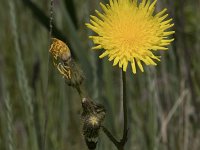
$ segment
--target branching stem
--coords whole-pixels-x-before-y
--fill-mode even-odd
[[[119,141],[117,141],[108,129],[103,126],[102,127],[103,130],[106,135],[112,143],[116,146],[118,150],[124,150],[125,145],[127,141],[128,127],[127,109],[127,102],[126,87],[126,73],[122,70],[121,69],[122,76],[121,74],[122,89],[122,93],[123,109],[123,115],[124,126],[122,139]]]

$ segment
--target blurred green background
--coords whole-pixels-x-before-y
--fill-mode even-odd
[[[51,58],[48,53],[49,45],[49,12],[50,0],[1,0],[0,11],[0,114],[0,150],[87,150],[81,131],[81,122],[80,115],[82,110],[79,96],[77,92],[65,84],[64,80],[54,67]],[[200,144],[200,47],[200,0],[158,0],[156,12],[166,7],[175,24],[174,30],[176,31],[175,40],[169,48],[169,51],[162,52],[162,61],[158,63],[158,67],[145,67],[145,73],[138,71],[136,75],[133,75],[129,67],[127,74],[128,113],[129,129],[128,142],[126,146],[126,150],[200,150]],[[75,58],[84,70],[86,79],[84,84],[89,97],[96,101],[105,105],[107,112],[106,118],[104,124],[117,138],[121,137],[123,129],[123,121],[120,97],[120,70],[105,59],[101,60],[98,57],[99,53],[91,51],[92,43],[87,37],[93,33],[85,27],[85,23],[89,21],[89,15],[94,13],[95,8],[100,10],[99,4],[100,0],[54,0],[54,21],[53,32],[54,36],[67,42]],[[103,133],[101,133],[97,150],[116,150],[114,146]],[[101,2],[109,2],[106,0],[101,0]]]

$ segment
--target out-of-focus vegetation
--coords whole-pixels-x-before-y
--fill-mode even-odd
[[[54,67],[48,53],[49,45],[49,9],[50,1],[46,0],[8,0],[10,1],[2,0],[0,7],[0,46],[0,150],[84,150],[86,147],[81,132],[81,125],[80,121],[81,107],[80,99],[77,92],[65,84],[64,80]],[[163,52],[162,56],[162,60],[157,67],[145,67],[145,72],[132,75],[130,67],[127,76],[127,81],[129,133],[129,139],[126,150],[200,150],[200,71],[199,67],[200,63],[200,11],[200,0],[158,0],[157,11],[167,6],[170,17],[174,18],[175,28],[175,40],[168,51]],[[99,0],[55,0],[54,11],[54,19],[53,34],[54,36],[67,42],[73,53],[73,57],[78,61],[85,73],[86,80],[85,84],[88,96],[105,105],[107,112],[106,118],[104,123],[112,132],[118,138],[122,133],[123,121],[120,98],[120,75],[118,67],[113,68],[111,63],[106,60],[100,61],[97,54],[90,51],[92,44],[88,39],[88,35],[92,34],[85,26],[85,22],[89,22],[89,14],[94,14],[94,9],[99,9]],[[101,133],[97,150],[115,150],[114,146],[103,133]]]

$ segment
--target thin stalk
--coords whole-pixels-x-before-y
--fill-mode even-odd
[[[5,101],[5,106],[6,110],[7,122],[6,120],[7,126],[7,135],[6,133],[7,137],[7,142],[8,150],[14,150],[14,146],[13,135],[13,123],[12,125],[13,121],[13,114],[10,101],[10,97],[8,93],[7,92],[5,99],[4,97]]]
[[[52,37],[53,26],[53,22],[54,10],[53,11],[54,4],[54,0],[50,0],[50,14],[49,27],[50,31],[49,29],[49,34],[50,38]],[[50,40],[51,40],[51,39],[50,39]]]
[[[120,144],[117,140],[106,127],[102,126],[101,126],[103,131],[112,143],[113,143],[119,150]]]
[[[82,101],[83,97],[84,99],[83,92],[81,86],[78,85],[75,87]]]
[[[123,108],[124,122],[123,136],[121,140],[121,141],[123,145],[124,146],[127,140],[127,134],[128,130],[127,123],[128,125],[127,121],[128,123],[127,114],[127,101],[126,86],[126,72],[125,72],[122,70],[121,69],[122,73],[122,86],[123,94],[122,92],[123,96],[122,94],[123,100]]]
[[[44,147],[41,149],[45,150],[46,148],[46,138],[47,134],[48,120],[48,113],[49,115],[47,106],[48,98],[48,82],[49,66],[49,52],[47,55],[47,76],[45,86],[46,86],[45,88],[46,92],[45,90],[44,104],[45,116],[44,126],[43,141],[42,147]],[[54,0],[50,0],[50,11],[49,26],[49,47],[50,49],[52,35],[53,29],[53,25],[54,9],[53,11],[54,4]]]
[[[106,135],[112,143],[116,146],[118,150],[124,150],[125,145],[127,141],[128,126],[127,109],[127,103],[126,86],[126,74],[122,69],[121,71],[121,77],[120,75],[122,85],[121,92],[122,101],[123,105],[123,119],[124,123],[123,134],[122,139],[119,141],[117,141],[108,129],[103,126],[102,127],[103,130]]]

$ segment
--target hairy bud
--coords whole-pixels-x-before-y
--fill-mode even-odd
[[[86,98],[83,98],[82,101],[83,113],[82,111],[83,129],[83,133],[85,140],[85,141],[87,145],[89,150],[95,150],[98,140],[99,132],[101,125],[105,117],[106,111],[105,113],[105,109],[103,105],[97,104],[93,101]]]

